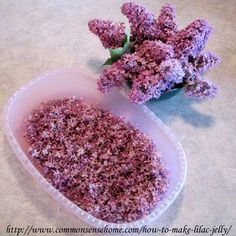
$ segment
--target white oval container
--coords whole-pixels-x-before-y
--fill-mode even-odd
[[[5,133],[11,146],[19,159],[27,170],[46,191],[56,200],[62,205],[82,220],[95,227],[113,227],[120,228],[139,227],[150,223],[158,218],[172,203],[180,192],[184,183],[187,169],[187,165],[185,155],[181,144],[168,128],[145,106],[135,105],[130,103],[125,96],[120,93],[117,89],[107,94],[101,94],[96,87],[96,80],[87,75],[75,70],[58,70],[43,75],[32,81],[20,89],[10,98],[5,107],[4,114]],[[161,159],[171,173],[169,189],[165,197],[156,209],[152,211],[149,215],[139,220],[129,223],[116,224],[103,221],[94,217],[90,214],[83,210],[65,197],[48,182],[39,172],[30,161],[26,154],[26,145],[22,130],[22,125],[26,117],[31,113],[32,109],[43,101],[58,98],[67,97],[69,96],[82,97],[85,102],[92,103],[98,103],[104,108],[109,110],[115,114],[124,117],[126,121],[129,121],[137,126],[140,130],[148,135],[157,146],[161,153]]]

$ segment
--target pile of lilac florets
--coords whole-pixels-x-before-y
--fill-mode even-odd
[[[34,165],[49,182],[65,196],[75,204],[95,217],[109,222],[118,223],[131,222],[143,218],[159,206],[169,187],[169,172],[161,161],[161,156],[158,149],[151,139],[130,123],[125,122],[123,118],[116,116],[110,112],[103,109],[100,106],[88,104],[79,98],[72,97],[46,101],[37,106],[24,123],[24,135],[28,144],[29,148],[28,152]]]
[[[131,35],[129,44],[130,50],[122,56],[109,67],[104,69],[98,81],[98,89],[104,93],[110,91],[113,87],[122,86],[125,81],[130,81],[132,85],[129,95],[130,101],[134,103],[143,103],[153,98],[159,98],[162,93],[168,92],[177,87],[183,87],[185,95],[190,97],[205,98],[214,98],[217,92],[217,86],[211,82],[203,78],[203,74],[220,62],[219,56],[211,52],[202,52],[212,31],[211,27],[207,21],[199,19],[194,21],[185,28],[181,30],[177,29],[175,8],[171,5],[167,4],[162,7],[159,17],[156,19],[145,7],[133,2],[122,4],[121,11],[128,19],[130,24],[130,33]],[[127,37],[123,23],[113,23],[109,21],[95,19],[88,22],[89,30],[99,37],[102,43],[105,48],[113,49],[120,48],[124,45],[124,41]]]

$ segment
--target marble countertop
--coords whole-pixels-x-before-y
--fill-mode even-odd
[[[197,1],[189,0],[168,0],[175,5],[177,10],[177,20],[180,27],[184,27],[193,20],[199,18],[206,18],[215,29],[206,49],[217,52],[222,58],[221,65],[207,74],[207,77],[219,85],[220,89],[219,95],[213,100],[201,102],[184,98],[181,93],[167,101],[151,102],[146,105],[174,132],[181,142],[186,153],[188,164],[188,173],[184,187],[177,199],[165,213],[150,226],[155,227],[177,227],[203,225],[212,227],[223,224],[228,226],[235,223],[236,203],[235,205],[236,188],[235,162],[236,141],[234,137],[236,133],[236,75],[236,31],[235,26],[236,2],[232,0],[201,0]],[[75,68],[86,71],[97,77],[100,71],[100,66],[108,56],[108,52],[103,49],[97,37],[87,31],[87,23],[90,18],[98,17],[111,20],[127,22],[119,9],[123,1],[117,0],[110,1],[74,0],[69,1],[63,0],[50,1],[46,0],[28,0],[22,1],[0,0],[0,103],[1,111],[8,98],[19,88],[27,82],[42,73],[57,68]],[[1,120],[0,122],[0,235],[5,235],[7,225],[22,227],[29,225],[48,227],[86,227],[87,225],[69,213],[54,201],[31,177],[16,158],[4,135]],[[164,0],[151,1],[140,1],[157,15]],[[236,231],[233,226],[230,235],[236,235]]]

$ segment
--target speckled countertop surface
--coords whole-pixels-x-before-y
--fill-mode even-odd
[[[180,227],[186,225],[193,226],[197,224],[202,224],[206,226],[230,225],[236,222],[235,215],[236,210],[235,197],[236,178],[235,174],[236,132],[236,56],[236,30],[235,26],[236,0],[201,0],[197,1],[189,0],[169,0],[176,5],[179,26],[183,27],[196,18],[206,18],[215,29],[214,36],[210,38],[207,48],[220,54],[222,61],[220,66],[208,73],[207,77],[217,83],[220,87],[220,92],[217,98],[211,101],[201,102],[186,99],[180,94],[170,100],[163,102],[149,103],[148,106],[164,123],[170,127],[180,140],[185,150],[188,161],[188,173],[184,189],[171,207],[155,222],[149,226]],[[59,0],[55,1],[41,0],[26,0],[22,1],[6,0],[0,0],[0,106],[2,111],[3,106],[12,93],[37,75],[56,68],[76,68],[87,71],[95,76],[99,74],[99,68],[109,54],[102,47],[98,39],[87,30],[87,23],[90,18],[99,17],[116,21],[122,21],[127,20],[120,13],[119,8],[123,1],[93,1],[87,0],[73,1]],[[34,181],[17,160],[4,135],[1,121],[0,126],[0,235],[5,235],[7,225],[25,227],[30,224],[45,227],[86,227],[87,225],[76,218],[61,207],[45,192]],[[161,6],[165,1],[161,0],[157,1],[139,1],[157,14]],[[236,235],[234,225],[230,235]]]

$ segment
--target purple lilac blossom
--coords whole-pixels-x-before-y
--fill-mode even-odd
[[[141,219],[147,215],[159,205],[169,187],[169,172],[161,162],[159,151],[150,138],[130,123],[126,123],[123,118],[116,116],[110,112],[103,109],[100,106],[88,104],[77,98],[62,98],[64,99],[49,100],[36,107],[29,118],[25,122],[25,137],[29,147],[29,153],[30,159],[34,165],[51,185],[55,187],[58,191],[75,204],[98,219],[114,223],[119,223],[130,222]]]
[[[122,13],[127,16],[131,26],[131,45],[134,50],[129,54],[123,55],[115,65],[105,69],[100,77],[98,81],[98,87],[101,92],[110,91],[113,86],[121,86],[125,80],[132,81],[132,87],[129,98],[131,102],[138,103],[142,103],[154,97],[158,98],[163,92],[169,91],[180,83],[184,83],[186,94],[192,94],[199,97],[213,97],[217,90],[214,85],[202,79],[203,74],[220,62],[219,56],[210,52],[202,52],[212,30],[212,29],[206,20],[195,20],[184,29],[177,31],[175,8],[169,4],[164,5],[157,20],[154,17],[145,7],[133,2],[123,3],[121,9]],[[195,84],[200,83],[198,87]]]
[[[102,74],[101,74],[99,79],[98,82],[97,81],[99,91],[103,92],[103,93],[111,91],[112,88],[118,86],[118,87],[122,86],[122,85],[125,80],[125,70],[121,68],[122,63],[121,61],[117,61],[110,66],[112,67],[109,67],[103,70]]]
[[[206,20],[196,20],[195,21],[190,24],[190,25],[176,33],[176,34],[167,41],[167,43],[172,45],[174,49],[176,58],[183,60],[188,60],[190,56],[191,57],[195,58],[204,48],[208,39],[212,29]]]
[[[215,97],[218,91],[218,88],[212,83],[206,80],[202,80],[202,75],[208,71],[210,69],[220,63],[220,59],[218,55],[214,53],[210,52],[202,52],[199,56],[194,59],[191,63],[185,63],[184,68],[185,76],[185,95],[189,97],[211,98]]]
[[[176,59],[168,59],[170,60],[163,61],[160,65],[159,73],[163,81],[165,81],[165,87],[161,90],[164,91],[170,91],[175,84],[178,84],[183,82],[184,71],[183,70],[181,63]]]
[[[132,88],[129,94],[129,99],[134,103],[141,104],[153,98],[157,98],[160,97],[161,93],[161,88],[160,88],[163,82],[158,74],[156,75],[149,74],[148,71],[145,71],[142,73],[133,81]]]
[[[191,63],[183,63],[184,77],[184,81],[188,83],[191,83],[191,81],[195,81],[199,76],[199,75],[196,70],[195,66]]]
[[[158,40],[152,41],[151,41],[145,40],[142,45],[141,44],[137,51],[137,55],[142,58],[144,58],[149,62],[155,61],[158,65],[159,64],[164,60],[166,60],[174,57],[174,53],[173,49],[171,45],[168,45]]]
[[[159,38],[164,42],[166,42],[170,37],[174,36],[177,31],[176,16],[175,7],[170,4],[165,4],[161,9],[160,15],[159,16],[157,20],[157,28],[159,29],[160,33]]]
[[[189,97],[204,98],[210,99],[215,97],[217,93],[218,89],[218,88],[216,85],[209,81],[207,80],[199,79],[197,80],[190,82],[192,83],[185,84],[184,88],[185,94],[185,96]]]
[[[140,74],[138,78],[134,80],[129,96],[130,101],[140,104],[145,102],[153,98],[159,98],[162,92],[165,91],[170,91],[171,89],[175,84],[182,83],[183,81],[184,72],[181,65],[177,59],[171,59],[164,61],[160,64],[159,71],[156,75],[150,74],[149,70],[144,72]]]
[[[219,64],[220,62],[220,57],[216,54],[212,52],[202,52],[195,60],[194,65],[196,69],[197,73],[202,74],[206,72],[213,67]]]
[[[145,58],[138,56],[137,53],[132,53],[134,54],[127,54],[123,55],[121,59],[120,59],[122,66],[121,64],[122,69],[124,69],[126,73],[126,79],[128,79],[132,80],[134,76],[134,75],[138,75],[141,71],[145,70],[147,62],[145,59]]]
[[[128,18],[130,24],[131,34],[131,39],[135,44],[139,44],[143,42],[143,41],[147,39],[152,40],[158,38],[159,32],[156,25],[156,20],[153,14],[152,14],[143,6],[133,2],[127,2],[129,3],[124,3],[121,8],[121,12]]]
[[[104,69],[97,83],[98,83],[98,90],[104,93],[109,91],[114,87],[118,86],[118,87],[122,86],[123,82],[126,80],[134,80],[146,67],[146,61],[135,53],[131,54],[127,54],[123,55],[121,59],[118,61],[112,64],[111,67]]]
[[[112,87],[121,86],[125,80],[129,80],[134,81],[134,90],[136,91],[141,88],[138,84],[143,81],[144,81],[143,77],[148,78],[150,77],[155,78],[155,74],[159,73],[159,64],[163,61],[167,60],[172,57],[173,57],[174,53],[172,47],[159,41],[145,41],[140,47],[138,51],[132,54],[127,54],[122,57],[119,61],[115,63],[110,67],[104,70],[99,79],[98,84],[98,89],[102,92],[110,91]],[[132,92],[134,94],[130,96],[130,100],[133,102],[137,101],[137,99],[131,99],[141,93]],[[148,91],[148,90],[152,84],[152,80],[147,79],[146,89]],[[171,60],[167,66],[176,66],[176,63],[172,64]],[[140,102],[146,100],[148,92],[147,92],[144,100],[140,98]],[[161,91],[165,89],[160,89]],[[167,79],[170,80],[170,78]]]
[[[124,40],[125,36],[125,27],[124,23],[112,23],[111,21],[107,21],[96,19],[94,19],[89,21],[88,26],[90,31],[99,37],[102,44],[105,48],[117,48],[122,46],[122,41]]]

